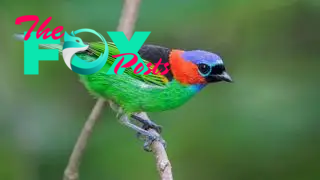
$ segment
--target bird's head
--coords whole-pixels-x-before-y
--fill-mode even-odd
[[[226,71],[225,67],[221,58],[217,55],[213,53],[205,51],[200,50],[184,51],[177,50],[173,50],[170,56],[171,71],[172,71],[175,78],[182,83],[187,84],[202,84],[213,83],[223,81],[228,82],[232,82],[231,78]]]

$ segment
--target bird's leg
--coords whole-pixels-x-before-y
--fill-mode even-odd
[[[148,130],[143,129],[132,123],[131,122],[129,118],[126,114],[124,114],[119,118],[121,123],[134,130],[142,135],[146,138],[145,141],[144,146],[144,150],[148,151],[149,153],[151,150],[151,145],[155,140],[159,141],[164,144],[165,147],[165,142],[161,137],[147,131]]]
[[[146,130],[150,129],[151,128],[155,130],[160,134],[162,131],[162,127],[158,125],[152,121],[148,119],[140,118],[142,117],[132,114],[134,115],[131,115],[132,118],[138,121],[143,124],[142,128]]]

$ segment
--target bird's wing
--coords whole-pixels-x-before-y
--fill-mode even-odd
[[[161,76],[159,72],[157,75],[151,73],[148,75],[144,75],[136,74],[134,73],[132,68],[126,68],[124,72],[126,74],[136,79],[148,84],[156,85],[161,86],[165,86],[171,79],[166,76],[162,75]],[[153,65],[149,68],[154,68],[154,64],[158,61],[159,61],[160,57],[155,57],[158,55],[150,55],[151,52],[147,53],[148,48],[150,51],[150,47],[146,47],[149,45],[144,45],[138,52],[145,64],[148,64],[150,61]],[[105,47],[104,43],[100,42],[92,42],[87,44],[89,44],[89,49],[87,50],[91,56],[95,56],[99,57],[101,53],[103,53],[105,49]],[[110,42],[108,42],[109,55],[108,59],[107,64],[112,64],[115,62],[115,58],[111,57],[114,55],[120,54],[120,52],[117,48],[114,43]],[[156,58],[158,60],[155,62]]]

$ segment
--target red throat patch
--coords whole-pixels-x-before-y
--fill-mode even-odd
[[[171,68],[170,68],[172,73],[173,73],[174,78],[180,82],[180,83],[185,84],[191,85],[194,84],[206,84],[205,78],[203,77],[199,74],[197,65],[189,61],[184,60],[182,56],[181,56],[184,51],[178,50],[172,50],[169,57],[169,61]]]

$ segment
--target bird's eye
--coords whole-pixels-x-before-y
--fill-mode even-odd
[[[208,75],[209,74],[211,70],[210,66],[209,66],[206,64],[201,63],[201,64],[198,65],[199,72],[203,75]]]
[[[78,41],[77,39],[76,42],[80,43],[79,39]]]

